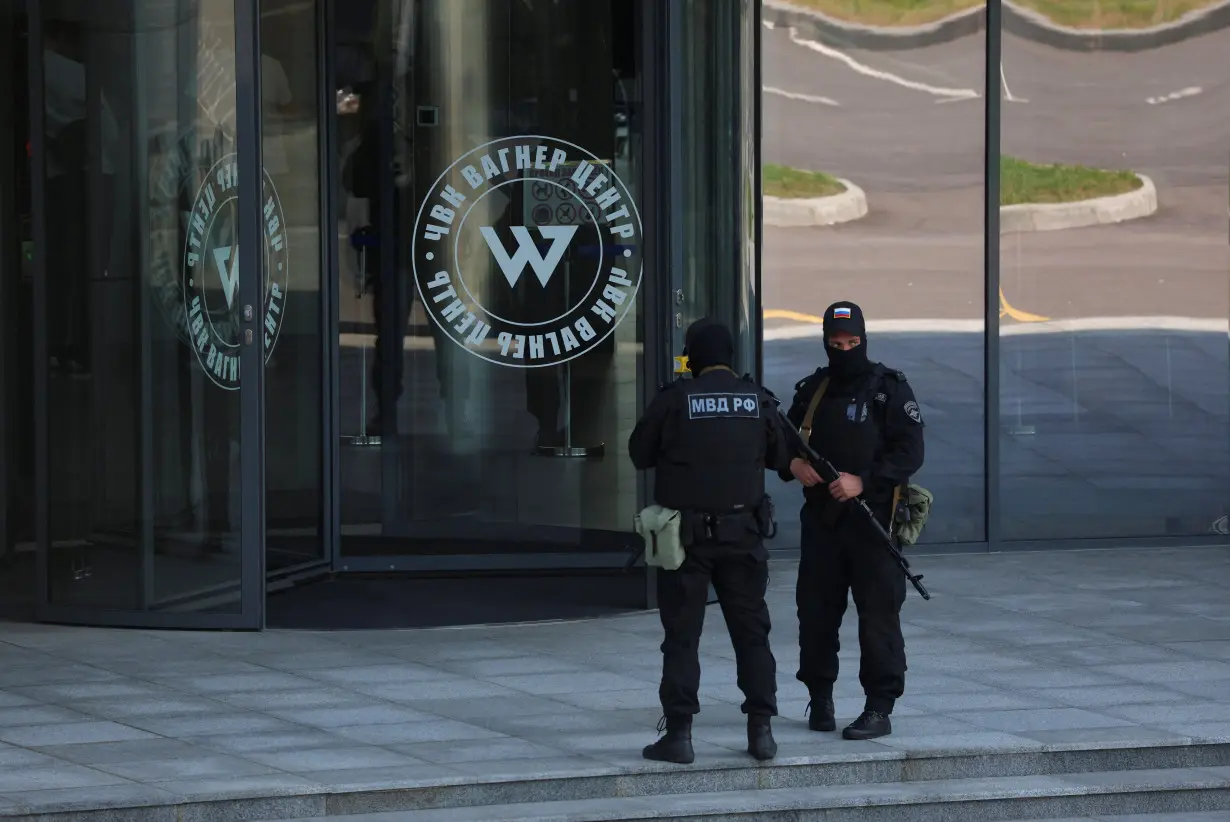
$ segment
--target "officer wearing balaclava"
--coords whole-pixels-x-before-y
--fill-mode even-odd
[[[730,331],[720,323],[701,319],[688,328],[685,343],[692,379],[675,380],[657,394],[629,438],[629,454],[637,470],[655,470],[654,501],[662,507],[681,511],[681,532],[687,534],[685,561],[677,570],[661,570],[658,576],[659,612],[664,631],[662,676],[659,690],[665,735],[642,751],[646,759],[689,764],[695,758],[691,738],[692,717],[699,712],[700,667],[698,653],[710,582],[717,594],[736,655],[739,686],[746,697],[741,708],[747,716],[748,752],[759,761],[774,758],[777,749],[770,722],[777,713],[775,661],[769,645],[770,617],[765,598],[768,576],[767,553],[762,538],[772,530],[764,487],[764,470],[788,471],[789,459],[774,402],[755,384],[733,373],[734,347]]]
[[[803,485],[805,502],[801,512],[801,550],[796,596],[800,627],[800,666],[796,677],[810,690],[809,727],[815,731],[835,731],[833,689],[838,673],[838,632],[851,590],[857,610],[861,656],[860,681],[865,693],[864,712],[842,732],[846,739],[871,739],[891,733],[890,713],[903,692],[906,663],[899,613],[906,595],[906,579],[874,531],[848,501],[860,495],[890,532],[895,487],[904,486],[924,463],[923,425],[919,406],[904,374],[869,360],[865,322],[859,305],[840,301],[828,307],[823,317],[823,336],[828,363],[798,383],[788,417],[816,452],[828,459],[842,476],[826,485],[811,465],[797,457],[780,476],[784,481],[797,480]]]

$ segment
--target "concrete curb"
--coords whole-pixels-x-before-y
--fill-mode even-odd
[[[872,51],[887,51],[906,50],[944,43],[975,34],[985,28],[985,7],[978,7],[930,24],[904,27],[874,27],[838,20],[808,9],[801,8],[783,0],[763,0],[761,19],[776,28],[794,28],[801,37],[818,41],[830,46],[853,48]]]
[[[869,213],[865,192],[851,181],[837,178],[847,188],[843,193],[819,198],[782,198],[763,195],[763,223],[770,226],[785,227],[805,227],[834,225],[859,219]]]
[[[926,25],[903,27],[875,27],[839,20],[782,0],[763,0],[762,20],[776,28],[794,28],[800,36],[832,46],[874,51],[907,50],[945,43],[984,31],[986,24],[985,5]],[[1230,0],[1217,5],[1194,11],[1171,23],[1145,29],[1088,30],[1060,26],[1034,11],[1003,0],[1002,21],[1003,30],[1016,36],[1064,50],[1132,52],[1157,48],[1230,27]]]
[[[1230,27],[1230,0],[1192,12],[1170,23],[1145,29],[1084,30],[1058,25],[1034,11],[1003,0],[1003,30],[1011,34],[1059,49],[1077,51],[1138,52],[1173,44]]]
[[[1000,207],[1000,234],[1010,233],[1057,230],[1116,223],[1148,216],[1158,209],[1156,188],[1149,177],[1137,174],[1143,185],[1139,188],[1124,194],[1067,203],[1043,204],[1023,204]]]

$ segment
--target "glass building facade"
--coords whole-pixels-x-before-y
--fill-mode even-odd
[[[766,3],[763,13],[763,164],[781,175],[781,167],[822,172],[847,183],[846,197],[862,207],[829,208],[818,225],[787,226],[766,207],[762,254],[764,381],[781,395],[824,360],[817,320],[831,301],[852,299],[865,309],[870,356],[904,372],[919,399],[926,428],[926,464],[915,481],[934,492],[935,504],[918,550],[994,551],[1225,542],[1230,480],[1230,241],[1230,60],[1230,17],[1219,3],[1058,3],[1036,0],[973,3],[861,3],[795,2],[826,14]]]
[[[870,355],[908,374],[927,422],[927,464],[917,480],[937,497],[919,552],[1224,541],[1230,466],[1230,62],[1230,31],[1206,21],[1165,42],[1116,44],[1065,21],[1066,41],[1035,15],[994,1],[905,38],[784,4],[720,0],[0,0],[0,537],[0,615],[82,624],[216,628],[305,623],[269,618],[288,595],[340,625],[346,608],[456,609],[455,621],[490,619],[494,590],[557,577],[557,588],[525,588],[539,616],[578,614],[574,599],[653,606],[653,576],[626,561],[637,546],[630,524],[650,492],[625,455],[628,433],[657,386],[671,377],[686,325],[707,314],[736,329],[738,370],[757,373],[782,398],[824,359],[816,318],[831,301],[855,299],[868,314]],[[787,227],[799,205],[761,198],[785,168],[826,173],[845,191]],[[382,574],[429,581],[420,605],[339,599],[326,586]],[[1128,190],[1113,202],[1075,208],[1056,203],[1059,183],[1104,196],[1088,169],[1037,170],[1053,163],[1123,172]],[[774,548],[797,548],[797,489],[769,480],[782,523]]]

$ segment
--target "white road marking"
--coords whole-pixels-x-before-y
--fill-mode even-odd
[[[1001,61],[1000,68],[1001,80],[1003,91],[1005,95],[1005,99],[1009,102],[1029,103],[1029,99],[1014,97],[1008,85],[1002,62]]]
[[[1166,331],[1225,334],[1230,331],[1230,320],[1166,316],[1125,317],[1094,317],[1027,323],[1000,323],[999,336],[1029,336],[1043,334],[1076,333],[1086,331]],[[866,325],[867,333],[936,334],[984,333],[984,322],[980,320],[901,319],[897,320],[867,320]],[[814,338],[823,336],[822,324],[808,323],[765,329],[762,335],[765,341]]]
[[[1151,105],[1161,104],[1170,101],[1198,95],[1202,93],[1203,88],[1195,86],[1191,86],[1162,96],[1154,96],[1146,98],[1146,102]]]
[[[980,97],[979,93],[972,89],[938,87],[917,81],[909,80],[892,73],[876,69],[865,65],[844,54],[821,43],[800,38],[792,27],[789,31],[790,40],[797,45],[813,50],[825,56],[842,62],[857,73],[896,84],[906,88],[931,94],[940,97],[971,99]]]
[[[840,107],[839,103],[829,98],[797,92],[792,92],[774,87],[767,86],[763,86],[763,92],[778,95],[789,99],[819,104],[837,107]]]

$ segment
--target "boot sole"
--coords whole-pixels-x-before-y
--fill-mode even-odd
[[[809,730],[816,732],[832,732],[836,730],[836,725],[835,720],[830,722],[809,723]]]
[[[847,730],[842,733],[843,739],[862,741],[869,740],[891,735],[892,730],[875,733],[852,732]]]
[[[668,757],[654,756],[643,752],[643,758],[650,761],[665,762],[675,764],[692,764],[695,760],[694,754],[690,756],[673,758]]]

